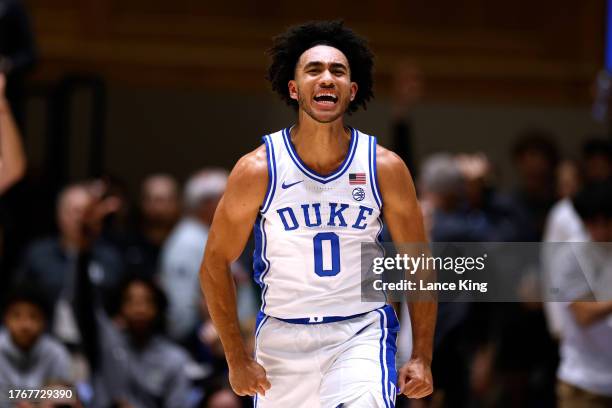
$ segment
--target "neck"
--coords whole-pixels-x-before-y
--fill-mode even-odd
[[[332,172],[339,167],[347,154],[350,142],[351,133],[349,129],[345,127],[342,116],[334,122],[326,123],[318,123],[300,109],[298,120],[291,132],[291,140],[301,160],[305,163],[312,169],[322,174],[327,174]]]

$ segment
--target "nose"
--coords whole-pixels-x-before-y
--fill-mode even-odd
[[[326,88],[332,88],[334,87],[333,76],[329,70],[324,70],[321,75],[320,86]]]

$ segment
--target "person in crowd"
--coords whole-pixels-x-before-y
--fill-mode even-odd
[[[185,215],[172,232],[163,246],[160,261],[160,278],[162,286],[167,294],[169,302],[168,314],[169,332],[171,337],[182,342],[194,331],[199,321],[198,313],[201,297],[198,283],[200,266],[210,227],[217,205],[226,187],[228,174],[226,170],[216,169],[205,169],[192,176],[187,182],[184,188],[184,207]]]
[[[100,308],[95,308],[92,304],[92,290],[86,267],[90,254],[82,251],[78,269],[79,277],[79,291],[75,305],[75,312],[86,348],[91,369],[94,395],[92,403],[93,407],[109,407],[113,404],[145,408],[162,406],[182,408],[186,406],[190,395],[191,383],[188,370],[192,362],[186,351],[163,336],[164,315],[166,303],[164,294],[150,279],[134,277],[128,279],[119,292],[120,303],[118,316],[113,320]]]
[[[2,389],[1,401],[6,398],[8,389],[40,389],[45,386],[58,383],[70,383],[72,379],[71,368],[71,362],[68,352],[60,343],[45,332],[48,308],[46,301],[41,292],[32,286],[22,285],[12,288],[9,292],[4,302],[3,309],[3,327],[0,331],[0,389]]]
[[[59,232],[57,236],[36,241],[28,248],[18,280],[26,282],[37,282],[44,291],[49,301],[53,305],[52,332],[66,344],[79,344],[79,336],[70,307],[75,295],[75,270],[79,244],[83,237],[81,226],[85,212],[92,202],[91,189],[96,187],[90,184],[70,184],[59,194],[57,202],[57,221]],[[97,240],[92,246],[92,254],[89,272],[96,286],[100,291],[104,303],[107,307],[116,295],[116,291],[124,277],[124,268],[120,253],[112,246],[101,240]],[[111,204],[117,206],[116,201]]]
[[[578,163],[573,160],[565,159],[560,162],[556,170],[556,193],[557,199],[562,200],[568,197],[572,197],[580,188],[582,184],[582,179],[581,170]]]
[[[556,272],[552,277],[552,282],[558,291],[559,300],[563,300],[560,346],[561,359],[557,373],[558,382],[557,386],[558,408],[600,408],[612,406],[612,320],[612,303],[610,293],[612,270],[612,261],[608,242],[612,240],[612,184],[607,182],[586,185],[573,199],[573,204],[585,227],[590,244],[574,244],[558,255],[552,262]],[[604,297],[597,295],[600,290],[608,291]]]
[[[162,246],[172,231],[180,215],[180,206],[179,187],[175,178],[168,174],[160,174],[147,176],[142,184],[141,189],[139,216],[133,232],[129,234],[125,242],[121,244],[126,265],[129,269],[151,277],[155,276],[158,270],[158,261]]]
[[[127,277],[118,291],[118,314],[113,320],[100,305],[99,292],[95,290],[90,271],[96,240],[101,233],[103,220],[116,209],[111,197],[104,198],[104,191],[89,190],[90,200],[76,226],[82,231],[76,249],[77,254],[75,294],[73,310],[81,335],[83,347],[90,365],[94,394],[90,405],[97,407],[185,407],[190,396],[190,383],[187,370],[191,360],[183,349],[165,338],[163,334],[166,300],[163,291],[150,279],[134,276]]]
[[[557,171],[557,195],[559,199],[551,209],[547,217],[542,242],[547,243],[542,246],[542,269],[545,288],[549,288],[548,284],[555,271],[551,266],[558,254],[565,247],[554,243],[569,242],[583,242],[588,240],[588,234],[581,219],[575,209],[572,200],[582,183],[582,179],[579,166],[575,161],[565,160],[559,164]],[[549,332],[556,339],[560,337],[563,317],[563,310],[564,306],[557,302],[544,302],[544,308]]]
[[[518,204],[509,197],[505,197],[494,188],[492,167],[487,157],[483,153],[454,155],[440,153],[431,156],[425,160],[421,169],[420,182],[420,198],[428,224],[432,240],[441,242],[492,241],[502,242],[520,240],[521,234],[519,226],[522,217]]]
[[[518,186],[514,195],[517,202],[527,215],[524,223],[519,226],[525,234],[521,237],[521,241],[541,241],[546,216],[555,201],[555,171],[558,161],[558,151],[556,146],[553,142],[554,137],[550,132],[539,129],[528,129],[521,133],[512,150],[512,156],[518,178]]]

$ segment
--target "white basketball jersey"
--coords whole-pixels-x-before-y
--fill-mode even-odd
[[[379,241],[382,228],[381,213],[382,203],[376,180],[376,138],[352,129],[349,149],[344,161],[336,171],[324,176],[310,169],[302,162],[292,144],[288,128],[264,137],[267,152],[269,181],[268,189],[254,228],[255,244],[254,265],[255,279],[262,288],[262,310],[265,314],[282,319],[310,319],[314,322],[323,317],[353,315],[367,312],[383,306],[385,303],[361,302],[361,243]]]

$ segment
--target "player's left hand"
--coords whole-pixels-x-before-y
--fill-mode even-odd
[[[430,395],[433,391],[433,382],[430,364],[429,364],[418,358],[413,358],[401,367],[398,373],[398,384],[399,392],[410,398],[422,398]]]

